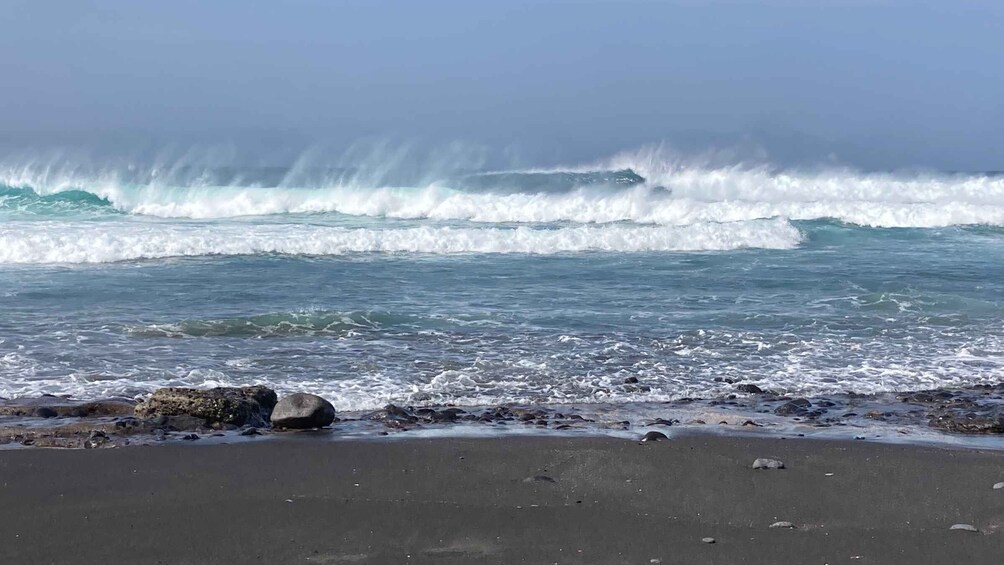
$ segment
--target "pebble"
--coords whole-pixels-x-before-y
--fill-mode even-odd
[[[701,539],[702,542],[707,544],[711,544],[715,543],[715,539],[711,537],[706,537]]]
[[[1004,489],[1004,482],[999,482],[993,485],[993,489],[997,490],[1002,489]]]
[[[781,528],[794,529],[796,526],[792,522],[786,521],[779,521],[774,523],[769,526],[771,528]]]
[[[668,437],[664,434],[660,432],[656,431],[648,431],[641,439],[642,442],[668,440]]]
[[[785,467],[784,463],[780,460],[767,458],[758,458],[753,462],[752,469],[784,469]]]
[[[955,530],[971,532],[979,532],[979,530],[974,526],[970,524],[958,524],[954,524],[948,529]]]

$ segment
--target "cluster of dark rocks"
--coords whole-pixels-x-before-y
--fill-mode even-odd
[[[0,400],[0,442],[49,447],[107,447],[135,441],[189,439],[228,434],[257,435],[271,431],[324,428],[339,420],[347,429],[356,426],[383,434],[429,426],[461,424],[518,425],[558,431],[583,428],[625,430],[632,429],[632,422],[595,419],[575,413],[577,408],[505,405],[480,408],[398,406],[390,404],[374,412],[337,417],[333,405],[317,395],[299,393],[279,398],[274,391],[262,385],[238,388],[161,388],[142,401],[120,398],[84,402],[48,395],[33,399]],[[707,406],[732,410],[755,417],[759,414],[789,418],[803,425],[821,427],[854,425],[854,418],[864,418],[896,425],[927,425],[947,432],[970,434],[1004,434],[1004,383],[956,389],[941,389],[891,395],[864,395],[849,393],[822,398],[791,397],[763,389],[754,384],[720,379],[731,385],[734,392],[713,400],[687,398],[665,403],[668,409]],[[635,424],[666,427],[680,424],[680,420],[668,417],[651,419]],[[637,379],[629,376],[624,385],[639,386]],[[761,426],[754,419],[746,419],[741,425]],[[656,432],[647,441],[658,441],[663,434]],[[706,424],[703,419],[693,419],[686,424]]]
[[[931,390],[903,394],[898,397],[901,402],[927,407],[930,426],[951,432],[971,434],[1004,434],[1004,382],[993,385],[979,385],[963,390]]]
[[[328,401],[316,395],[297,393],[279,399],[274,391],[264,386],[241,387],[222,387],[210,389],[164,388],[157,390],[146,400],[138,402],[127,399],[114,399],[92,402],[75,402],[66,398],[47,395],[37,398],[0,402],[0,436],[0,444],[13,442],[40,447],[77,447],[90,448],[112,446],[126,443],[139,436],[160,440],[176,435],[182,439],[199,439],[201,435],[213,435],[236,431],[243,435],[257,435],[261,430],[310,429],[326,427],[336,421],[335,409]]]
[[[440,408],[428,408],[402,407],[390,403],[382,409],[362,415],[361,420],[381,423],[386,427],[402,431],[428,424],[457,423],[473,423],[502,425],[513,424],[529,425],[558,430],[570,429],[594,421],[575,414],[567,414],[554,410],[542,408],[527,408],[511,406],[500,406],[471,410],[466,410],[451,406]]]
[[[850,392],[825,398],[806,398],[785,396],[775,392],[762,389],[756,385],[727,379],[715,379],[733,385],[735,393],[707,402],[712,406],[727,406],[742,410],[792,418],[808,425],[823,427],[847,425],[847,421],[857,417],[903,425],[927,425],[947,432],[967,434],[1004,434],[1004,383],[981,385],[955,389],[938,389],[896,394],[863,395]],[[692,402],[698,399],[685,399],[681,402]]]

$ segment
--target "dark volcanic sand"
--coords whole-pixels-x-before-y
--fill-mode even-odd
[[[309,437],[232,445],[140,446],[106,450],[17,450],[0,452],[0,563],[353,563],[708,564],[889,564],[946,563],[987,564],[1004,562],[1004,489],[992,490],[1004,477],[1004,452],[966,450],[815,440],[692,436],[642,444],[613,438],[557,438],[429,439],[335,442]],[[752,470],[752,461],[761,456],[784,460],[785,470]],[[981,533],[948,530],[955,522],[975,525]],[[776,521],[791,521],[798,529],[768,528]]]

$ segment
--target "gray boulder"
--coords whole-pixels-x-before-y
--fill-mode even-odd
[[[277,400],[277,394],[272,390],[261,385],[239,388],[223,387],[208,389],[177,388],[173,387],[158,389],[145,401],[138,404],[135,409],[136,416],[143,418],[151,418],[161,416],[178,416],[185,415],[203,419],[209,426],[220,426],[224,425],[265,427]]]
[[[324,427],[330,425],[335,419],[335,410],[331,403],[319,396],[305,393],[297,393],[284,397],[276,404],[271,416],[273,427],[291,429],[307,429]]]

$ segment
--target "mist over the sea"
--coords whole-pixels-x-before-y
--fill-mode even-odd
[[[441,147],[456,140],[490,150],[489,168],[523,168],[588,162],[663,140],[687,156],[711,150],[738,151],[740,161],[755,157],[784,168],[834,164],[869,171],[913,169],[972,172],[1000,170],[1004,139],[1004,48],[1004,9],[997,2],[764,2],[608,1],[415,2],[306,0],[251,6],[201,2],[138,3],[121,0],[38,2],[15,0],[0,5],[0,77],[0,154],[59,149],[85,152],[95,159],[163,155],[231,159],[238,165],[290,165],[306,150],[320,146],[340,156],[360,140],[403,139]]]

